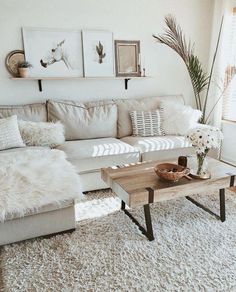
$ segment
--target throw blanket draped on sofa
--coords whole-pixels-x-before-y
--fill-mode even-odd
[[[65,153],[59,150],[41,149],[36,150],[24,149],[26,151],[18,152],[1,153],[0,158],[0,222],[5,220],[7,214],[11,214],[16,213],[20,216],[24,216],[27,212],[36,210],[39,208],[48,204],[58,203],[59,204],[64,201],[78,198],[82,196],[80,180],[74,168],[66,159]]]

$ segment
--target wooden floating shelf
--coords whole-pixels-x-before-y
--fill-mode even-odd
[[[128,81],[132,79],[143,79],[152,78],[148,76],[142,77],[143,76],[137,77],[133,76],[121,77],[117,77],[113,76],[115,77],[28,77],[24,78],[18,77],[13,77],[10,79],[15,80],[27,80],[31,81],[34,80],[38,81],[39,91],[42,92],[42,81],[45,80],[124,80],[125,84],[125,88],[127,91],[128,87]]]

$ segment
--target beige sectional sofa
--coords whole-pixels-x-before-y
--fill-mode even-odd
[[[141,161],[175,158],[180,155],[184,155],[192,153],[192,148],[183,136],[132,137],[132,127],[129,115],[129,111],[134,110],[153,110],[158,108],[162,100],[170,100],[180,103],[184,103],[183,96],[163,96],[159,97],[154,97],[135,99],[120,99],[92,102],[58,101],[50,100],[45,103],[16,106],[10,106],[0,107],[0,118],[9,116],[16,113],[19,119],[37,121],[55,121],[59,120],[65,125],[65,130],[66,142],[57,148],[66,152],[69,161],[74,164],[81,177],[84,191],[96,190],[107,187],[102,180],[100,176],[100,169],[103,167],[133,163]]]
[[[38,103],[26,105],[14,106],[0,106],[0,118],[7,117],[16,114],[19,119],[39,122],[54,121],[60,120],[65,125],[65,130],[66,142],[56,148],[64,151],[67,155],[67,159],[75,166],[83,184],[83,192],[99,189],[108,187],[102,180],[100,174],[100,169],[104,167],[134,163],[141,161],[176,158],[180,155],[191,154],[193,150],[183,136],[132,137],[132,129],[129,111],[134,110],[153,110],[158,108],[162,100],[170,100],[180,103],[184,103],[182,96],[164,96],[162,97],[156,97],[136,99],[117,99],[105,101],[91,102],[86,102],[60,101],[50,100],[45,103]],[[19,241],[37,236],[53,233],[75,228],[74,206],[74,202],[67,202],[60,205],[50,205],[43,208],[22,218],[12,217],[4,223],[0,223],[0,245],[12,242]],[[28,147],[13,149],[0,151],[0,155],[4,152],[14,152],[16,156],[19,151],[25,151]]]

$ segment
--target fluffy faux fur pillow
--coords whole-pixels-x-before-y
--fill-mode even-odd
[[[64,126],[59,122],[55,123],[40,122],[22,121],[18,121],[21,134],[23,140],[27,146],[47,146],[52,148],[57,146],[65,142],[64,130]]]
[[[163,110],[163,129],[167,135],[186,135],[189,130],[197,126],[197,124],[202,115],[202,112],[198,110],[192,108],[192,107],[172,102],[167,102],[167,101],[161,103],[161,107]]]

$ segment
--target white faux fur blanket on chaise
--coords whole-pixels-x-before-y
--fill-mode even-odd
[[[21,152],[19,151],[0,154],[0,222],[4,221],[7,215],[12,214],[16,214],[20,217],[31,211],[37,210],[39,208],[48,204],[55,203],[59,204],[66,200],[80,198],[82,195],[80,179],[73,166],[66,160],[66,156],[64,152],[58,150],[42,149],[30,149]]]

